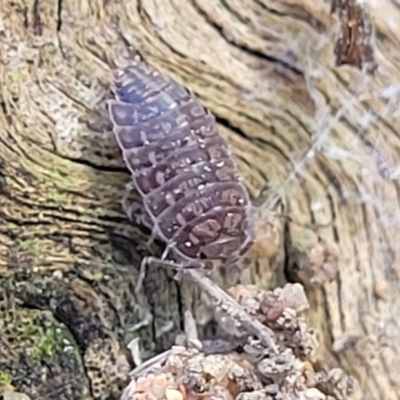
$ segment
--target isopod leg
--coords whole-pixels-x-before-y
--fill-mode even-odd
[[[280,196],[275,192],[275,194],[269,185],[265,185],[261,190],[258,196],[256,197],[252,197],[252,202],[253,206],[257,207],[266,206],[272,210],[277,208],[281,203],[282,205],[282,200]]]
[[[252,199],[252,204],[255,215],[260,212],[266,212],[269,216],[277,218],[281,218],[283,221],[292,222],[299,226],[309,229],[315,229],[328,227],[332,225],[332,222],[328,222],[323,224],[319,224],[313,223],[309,224],[300,222],[293,218],[291,215],[284,211],[286,207],[284,200],[276,193],[271,193],[271,188],[268,186],[264,186],[257,197]]]
[[[132,181],[128,182],[126,186],[123,196],[121,200],[121,204],[124,211],[130,220],[132,220],[134,215],[136,216],[139,212],[140,213],[143,207],[139,202],[135,202],[129,201],[129,198],[131,194],[135,189],[134,185]]]
[[[143,316],[143,317],[140,322],[132,326],[128,329],[131,332],[136,332],[145,327],[149,327],[151,323],[153,318],[145,303],[144,299],[141,303],[143,303],[144,304],[139,304],[137,305],[137,309]],[[144,297],[143,295],[140,297]]]
[[[140,295],[142,291],[144,278],[145,278],[146,270],[146,268],[148,263],[147,259],[150,257],[144,257],[142,260],[140,267],[140,269],[137,282],[136,281],[135,291],[136,295]]]
[[[209,270],[213,266],[207,262],[197,261],[189,262],[191,261],[179,262],[171,260],[160,259],[155,257],[147,257],[147,264],[152,264],[156,266],[172,269],[179,271],[190,269],[205,270]]]
[[[135,290],[137,294],[141,292],[143,285],[143,281],[145,277],[147,266],[150,265],[171,269],[177,271],[178,273],[188,269],[209,270],[213,267],[210,263],[198,261],[188,262],[179,262],[148,256],[150,257],[144,257],[142,261],[139,274],[138,279]]]
[[[130,220],[135,219],[136,223],[144,226],[149,229],[153,229],[153,225],[150,217],[145,210],[143,205],[139,202],[136,202],[129,200],[131,193],[136,190],[134,184],[132,181],[126,185],[126,189],[122,198],[121,203],[122,207],[124,211],[127,215]]]
[[[144,278],[145,278],[147,265],[150,264],[151,260],[154,259],[158,260],[157,258],[151,257],[144,257],[141,263],[140,269],[137,282],[135,289],[136,294],[140,294],[141,290],[142,290]],[[171,245],[167,246],[162,255],[161,260],[165,260],[169,252],[172,245],[170,244]],[[155,238],[155,234],[154,229],[150,238],[147,243],[147,246],[149,246]]]
[[[251,201],[253,208],[253,213],[257,215],[261,213],[272,217],[281,218],[286,220],[291,218],[282,211],[285,209],[285,204],[284,199],[281,198],[278,193],[272,191],[272,189],[266,184],[261,190],[257,197],[252,197]]]

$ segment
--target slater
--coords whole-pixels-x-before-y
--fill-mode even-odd
[[[201,105],[194,94],[171,79],[164,77],[136,56],[132,63],[115,71],[112,89],[115,97],[107,103],[114,133],[126,164],[132,175],[133,186],[142,197],[144,211],[154,235],[168,245],[162,259],[166,259],[167,255],[183,266],[199,263],[209,262],[213,265],[219,264],[230,265],[239,261],[247,252],[254,242],[255,235],[251,202],[227,142],[218,132],[216,120],[212,113]]]

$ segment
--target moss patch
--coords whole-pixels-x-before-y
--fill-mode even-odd
[[[11,384],[12,382],[12,377],[6,372],[0,370],[0,386],[6,386]]]
[[[68,331],[54,319],[51,313],[38,310],[34,310],[20,307],[10,298],[2,299],[8,303],[8,308],[0,307],[0,318],[3,322],[0,350],[0,386],[7,386],[11,384],[20,391],[27,394],[33,398],[46,398],[62,388],[64,394],[59,398],[83,398],[87,393],[87,384],[79,354]]]

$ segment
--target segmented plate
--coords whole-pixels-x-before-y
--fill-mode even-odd
[[[235,262],[245,254],[254,241],[254,228],[249,197],[225,139],[219,134],[214,116],[202,106],[194,95],[174,81],[162,76],[136,57],[132,64],[116,71],[114,82],[115,99],[109,102],[109,111],[114,131],[126,164],[131,172],[134,185],[142,197],[145,209],[153,222],[156,235],[163,240],[180,259],[193,261],[198,260],[221,260],[226,263]]]

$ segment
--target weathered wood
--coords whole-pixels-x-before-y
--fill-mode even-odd
[[[129,178],[106,118],[104,103],[109,95],[110,67],[137,47],[147,62],[191,88],[218,117],[221,132],[233,146],[241,170],[254,197],[266,183],[283,199],[292,222],[270,217],[271,207],[265,203],[258,209],[258,240],[249,255],[248,275],[221,274],[215,278],[225,287],[248,278],[265,287],[275,287],[291,275],[286,267],[324,264],[327,276],[334,272],[337,258],[338,275],[320,288],[309,288],[310,324],[319,330],[322,346],[317,358],[322,365],[340,365],[360,381],[360,399],[398,399],[400,395],[400,350],[398,314],[400,310],[398,252],[400,211],[395,167],[400,153],[398,110],[400,73],[397,64],[399,58],[398,5],[388,0],[368,0],[376,35],[376,60],[379,66],[373,78],[351,67],[334,68],[333,47],[338,24],[327,2],[307,0],[274,1],[130,0],[109,1],[39,0],[32,2],[3,0],[0,4],[0,275],[1,286],[0,381],[37,398],[104,398],[111,393],[118,397],[120,383],[129,367],[124,346],[135,334],[128,329],[143,318],[133,291],[141,256],[160,253],[160,244],[145,246],[150,233],[126,220],[119,203]],[[200,328],[208,332],[212,310],[197,290],[176,283],[168,272],[152,269],[145,280],[145,292],[154,323],[138,332],[151,354],[170,347],[181,328],[183,303],[192,307]],[[348,350],[343,338],[355,336]]]

